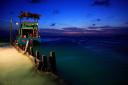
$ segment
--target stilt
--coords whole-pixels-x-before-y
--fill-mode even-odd
[[[50,52],[49,62],[50,66],[51,73],[52,72],[56,74],[57,73],[56,66],[56,59],[55,52],[51,51],[53,52]]]
[[[39,60],[39,51],[36,50],[35,62],[36,65],[38,65],[38,61],[36,60]]]
[[[42,58],[43,56],[43,69],[41,70],[46,71],[47,71],[48,66],[47,63],[47,56],[43,55]]]
[[[44,66],[43,57],[43,55],[39,61],[38,70],[42,71]]]
[[[31,49],[31,55],[34,56],[34,51],[32,46]]]

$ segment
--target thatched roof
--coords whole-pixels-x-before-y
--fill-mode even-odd
[[[30,18],[39,19],[41,15],[33,13],[27,12],[21,12],[19,16],[19,18],[25,18],[23,17]]]

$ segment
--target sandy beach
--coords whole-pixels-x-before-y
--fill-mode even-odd
[[[7,46],[6,48],[4,47],[0,47],[0,85],[56,85],[56,83],[52,80],[49,79],[48,76],[43,75],[43,76],[38,74],[35,72],[34,72],[33,68],[33,64],[31,60],[26,56],[21,53],[18,52],[15,48]],[[4,45],[0,44],[1,45],[3,46]]]

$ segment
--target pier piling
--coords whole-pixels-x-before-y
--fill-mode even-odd
[[[39,61],[38,70],[43,71],[44,64],[43,59],[43,55]]]
[[[47,57],[48,56],[42,55],[43,65],[43,69],[41,70],[46,71],[47,71],[48,66]]]
[[[34,51],[32,46],[31,49],[31,55],[34,56]]]
[[[38,65],[39,61],[38,63],[39,57],[39,51],[36,50],[35,62],[36,65]]]
[[[53,52],[50,52],[49,60],[50,70],[52,72],[56,74],[57,73],[56,66],[56,59],[55,52],[51,51]]]

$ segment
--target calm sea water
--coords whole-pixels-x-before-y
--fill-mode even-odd
[[[128,85],[128,74],[127,76],[128,68],[128,40],[122,39],[98,38],[85,38],[87,37],[81,38],[66,38],[58,37],[54,38],[48,37],[42,39],[43,42],[41,46],[37,46],[33,49],[38,50],[39,50],[41,55],[42,53],[49,56],[49,52],[53,50],[56,52],[57,62],[57,67],[59,75],[64,79],[71,85]]]

